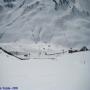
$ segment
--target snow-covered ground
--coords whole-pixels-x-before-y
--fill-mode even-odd
[[[40,57],[37,55],[35,56],[40,58],[38,58],[35,59],[31,58],[28,60],[24,60],[22,61],[12,56],[8,55],[2,51],[0,51],[0,86],[2,86],[15,87],[15,86],[19,88],[18,90],[90,90],[90,53],[89,51],[85,52],[80,52],[72,54],[70,54],[66,53],[62,55],[55,56],[54,55],[55,59],[49,59],[53,56],[48,56],[50,58],[47,58],[47,56]],[[28,50],[33,51],[31,50],[35,51],[35,50],[39,52],[41,45],[41,49],[42,48],[48,49],[52,47],[51,45],[51,47],[47,45],[42,44],[38,45],[35,46],[33,43],[32,47],[34,48],[31,48],[31,45],[25,44],[27,45],[22,45],[21,43],[21,47],[20,47],[20,43],[19,45],[18,43],[16,49],[17,47],[21,48],[21,49],[17,49],[19,50],[23,49],[24,51],[28,49]],[[11,50],[15,50],[15,45],[16,46],[15,44],[6,44],[9,49],[10,50],[11,45],[14,47],[14,49],[11,49]],[[62,51],[62,47],[58,47],[58,51],[53,45],[53,48],[51,49],[55,49],[52,51],[57,51],[57,52],[61,49]],[[6,49],[5,44],[1,45]],[[49,50],[49,54],[51,51],[52,50]],[[66,50],[68,49],[63,48]],[[29,47],[26,47],[27,46]]]

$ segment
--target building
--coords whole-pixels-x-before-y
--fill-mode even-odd
[[[88,51],[88,48],[85,46],[81,48],[80,51]]]

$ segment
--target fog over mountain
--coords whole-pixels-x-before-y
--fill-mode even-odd
[[[85,45],[90,45],[90,5],[90,0],[0,0],[0,42],[20,42],[25,41],[37,43],[42,42],[47,43],[51,43],[68,47],[73,47]]]

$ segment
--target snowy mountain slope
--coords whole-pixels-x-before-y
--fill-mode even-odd
[[[50,43],[59,44],[63,45],[67,47],[72,47],[76,46],[89,45],[90,43],[89,44],[90,39],[89,38],[90,32],[89,28],[90,22],[89,6],[88,5],[89,1],[87,0],[82,2],[82,0],[76,1],[78,0],[61,0],[63,1],[59,3],[59,1],[57,0],[58,6],[57,5],[58,9],[56,11],[55,8],[55,2],[52,0],[33,0],[35,1],[29,0],[31,1],[27,0],[23,1],[19,0],[18,3],[17,0],[16,1],[17,3],[15,3],[16,7],[9,9],[4,7],[2,3],[3,10],[1,14],[0,12],[0,42],[13,42],[11,41],[17,42],[22,40],[30,42],[39,43],[39,42]],[[84,8],[82,8],[82,6],[84,3]],[[84,9],[88,7],[88,9]]]
[[[32,59],[25,61],[21,61],[18,59],[8,55],[1,51],[0,52],[0,86],[7,86],[11,88],[12,87],[18,87],[19,89],[20,90],[54,90],[89,90],[90,88],[90,84],[89,86],[90,80],[90,69],[89,71],[90,65],[90,59],[89,61],[90,56],[90,52],[84,52],[72,54],[65,54],[56,58],[55,60],[49,59]]]
[[[72,47],[79,48],[79,51],[82,46],[88,46],[89,49],[90,47],[90,8],[89,4],[90,4],[89,0],[10,0],[3,2],[3,0],[0,0],[0,87],[7,86],[11,87],[15,87],[15,86],[19,88],[19,90],[90,90],[90,69],[89,71],[90,65],[90,53],[89,51],[85,52],[79,52],[71,54],[68,53],[68,50]],[[22,60],[13,56],[6,54],[3,50],[14,53],[15,54],[19,57],[23,58],[23,56],[27,58],[28,56],[26,55],[30,55],[29,56],[28,60]]]

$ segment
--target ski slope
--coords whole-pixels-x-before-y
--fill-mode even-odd
[[[53,56],[57,58],[54,59],[49,59],[50,57],[48,56],[49,58],[46,58],[46,56],[42,56],[44,57],[40,59],[41,58],[34,59],[32,58],[28,60],[22,61],[12,56],[8,55],[2,51],[0,51],[0,86],[2,86],[15,87],[15,86],[19,88],[19,90],[90,90],[90,53],[89,51],[85,52],[80,52],[72,54],[65,53],[65,54],[57,56]],[[30,45],[26,48],[31,51],[30,49]],[[33,45],[35,47],[34,50],[39,51],[40,49],[39,50]],[[44,45],[43,45],[41,46],[46,48],[48,47]],[[26,47],[26,45],[22,46],[25,47]],[[40,46],[38,45],[36,45],[36,46]],[[54,49],[54,50],[58,51],[55,49]],[[39,55],[35,56],[38,57],[38,56]],[[5,46],[4,47],[5,49]]]

